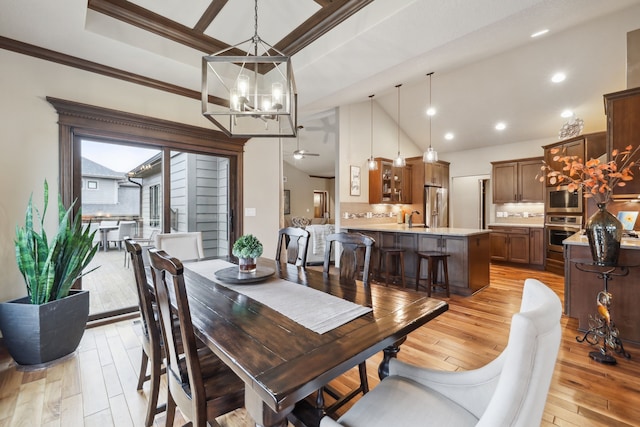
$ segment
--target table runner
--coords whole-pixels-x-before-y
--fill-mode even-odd
[[[371,308],[362,306],[318,290],[301,285],[278,278],[272,278],[260,283],[243,285],[222,283],[215,278],[214,273],[218,270],[236,265],[223,260],[216,259],[210,260],[184,263],[184,268],[251,298],[265,305],[318,334],[322,334],[342,325],[371,311]]]

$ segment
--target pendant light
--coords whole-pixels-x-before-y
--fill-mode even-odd
[[[397,110],[397,136],[398,140],[397,145],[398,151],[396,159],[394,161],[394,166],[398,167],[402,167],[406,166],[406,160],[400,153],[400,88],[403,84],[399,84],[395,86],[397,89],[397,99],[398,103]]]
[[[429,106],[427,112],[428,117],[429,121],[429,146],[427,151],[423,155],[423,162],[428,163],[432,163],[437,162],[438,158],[437,152],[432,148],[431,141],[431,133],[432,117],[435,113],[435,111],[432,107],[431,102],[431,95],[432,91],[431,80],[434,73],[432,72],[427,74],[429,78]]]
[[[371,148],[370,156],[367,161],[369,170],[373,171],[378,169],[378,164],[373,155],[373,100],[374,94],[369,96],[370,102],[370,126]]]

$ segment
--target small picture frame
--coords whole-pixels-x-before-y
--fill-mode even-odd
[[[284,205],[283,207],[285,216],[290,214],[290,190],[286,189],[284,191]]]
[[[350,166],[350,195],[355,196],[361,196],[361,185],[360,166]]]

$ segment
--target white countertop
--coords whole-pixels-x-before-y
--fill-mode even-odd
[[[588,237],[580,232],[578,232],[563,241],[563,244],[575,245],[588,246]],[[640,249],[640,238],[622,237],[620,248],[633,249]]]
[[[447,227],[429,228],[425,228],[419,225],[409,228],[407,224],[390,224],[353,225],[342,227],[346,229],[353,230],[373,231],[392,232],[410,233],[419,234],[446,235],[455,236],[469,236],[481,234],[490,233],[490,230],[463,228],[451,228]]]

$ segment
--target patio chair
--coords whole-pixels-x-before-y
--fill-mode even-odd
[[[109,231],[107,235],[107,244],[110,244],[112,242],[116,243],[120,251],[122,249],[122,245],[126,237],[134,237],[135,232],[136,222],[134,221],[120,221],[117,229]]]

